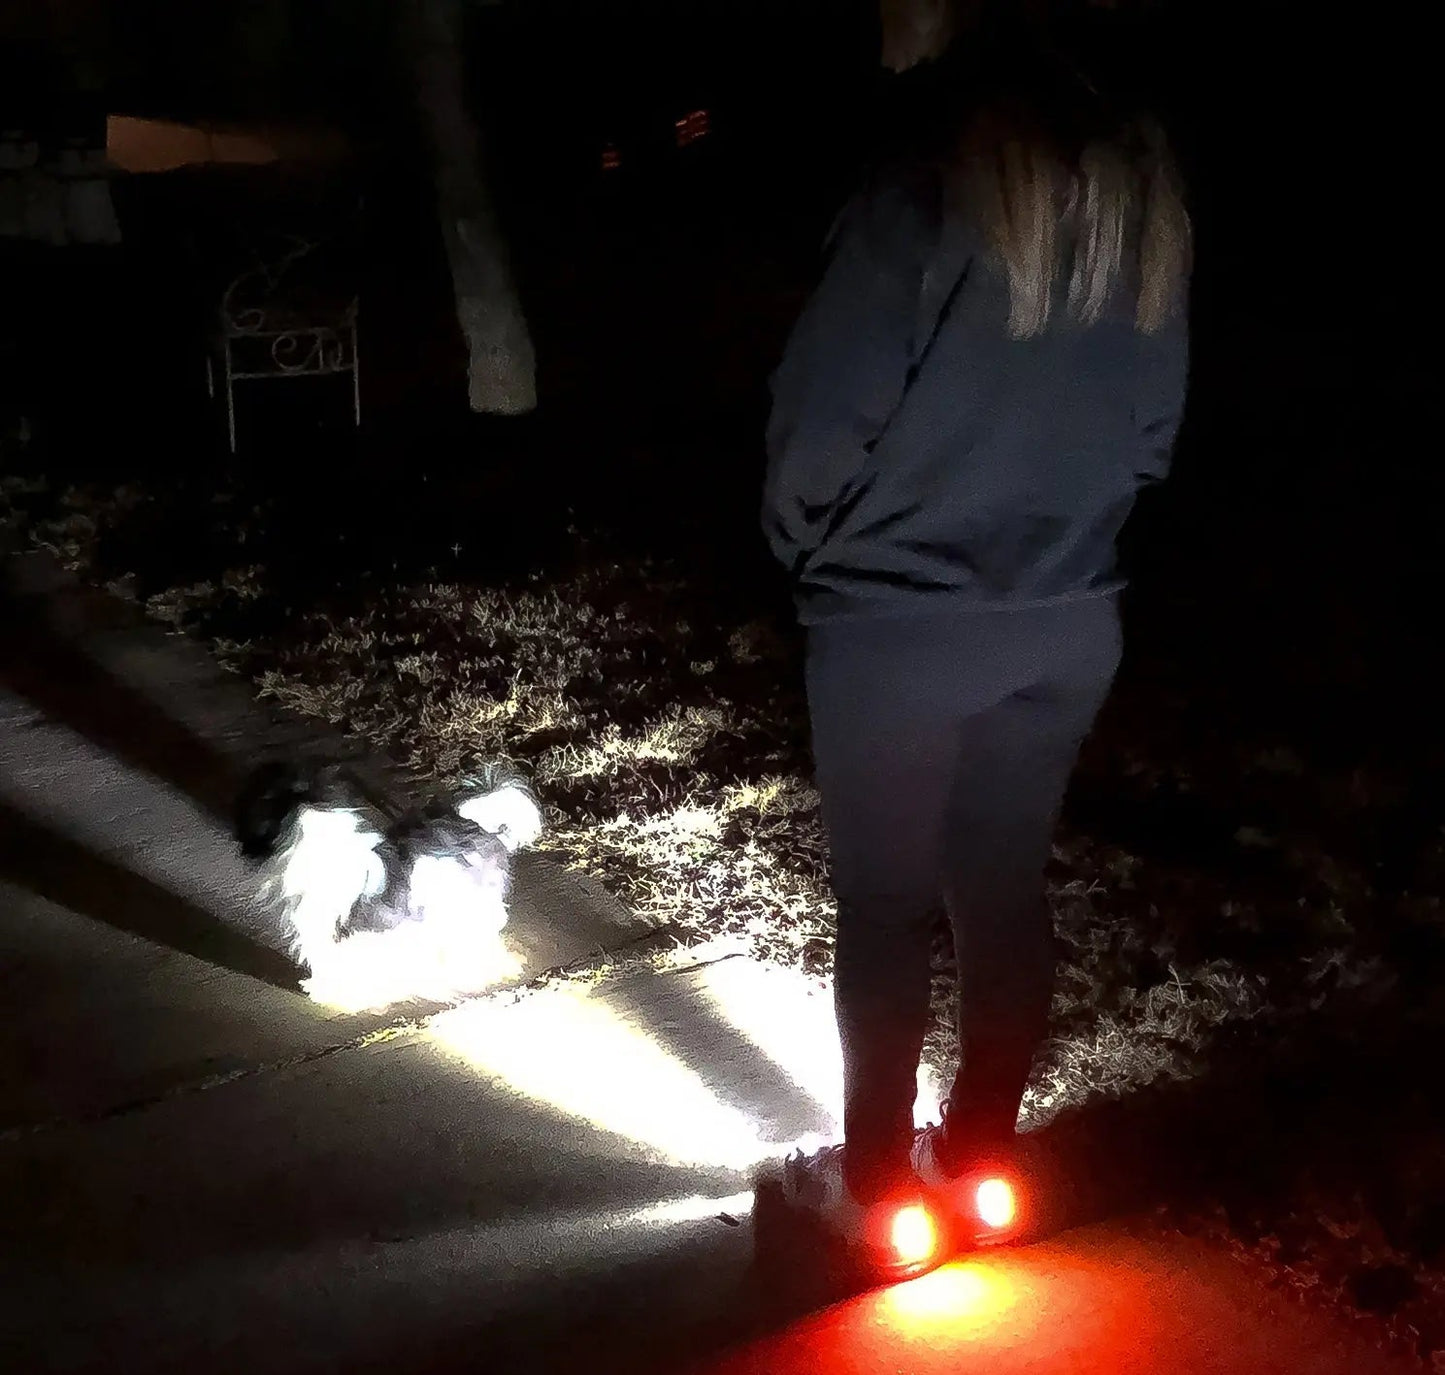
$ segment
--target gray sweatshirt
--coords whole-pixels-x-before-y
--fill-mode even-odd
[[[773,552],[791,573],[801,621],[996,606],[1039,605],[1117,589],[1115,542],[1142,485],[1165,477],[1185,398],[1189,338],[1184,312],[1155,336],[1134,330],[1134,300],[1122,289],[1092,328],[1068,321],[1060,309],[1041,335],[1022,341],[1008,337],[1008,284],[972,227],[943,213],[940,173],[917,166],[881,176],[851,202],[833,229],[825,275],[801,314],[774,377],[763,521]]]

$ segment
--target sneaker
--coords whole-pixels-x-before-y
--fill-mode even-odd
[[[948,1256],[945,1222],[928,1196],[911,1181],[886,1198],[870,1205],[859,1201],[848,1187],[843,1172],[843,1146],[833,1145],[807,1155],[797,1152],[783,1163],[779,1201],[793,1214],[808,1219],[845,1252],[850,1260],[887,1279],[910,1278],[935,1267]]]
[[[959,1148],[956,1129],[950,1131],[946,1106],[941,1124],[930,1124],[915,1134],[911,1155],[912,1170],[927,1192],[942,1201],[960,1244],[995,1245],[1016,1240],[1023,1234],[1027,1222],[1025,1201],[1029,1192],[1017,1146]]]

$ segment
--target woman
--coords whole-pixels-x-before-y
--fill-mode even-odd
[[[1189,225],[1168,150],[1154,122],[1103,96],[1099,83],[1028,35],[977,35],[914,82],[909,156],[891,156],[839,218],[825,276],[798,321],[775,379],[763,521],[774,553],[790,571],[808,640],[807,691],[838,906],[835,1000],[845,1065],[844,1145],[789,1164],[783,1195],[850,1242],[870,1236],[884,1201],[921,1184],[948,1194],[982,1162],[1009,1158],[1030,1063],[1047,1030],[1055,957],[1043,877],[1057,812],[1080,745],[1108,691],[1121,653],[1114,543],[1142,485],[1164,476],[1185,397]],[[952,924],[959,972],[962,1067],[944,1106],[944,1125],[915,1134],[911,1110],[929,1003],[930,916],[943,899]]]

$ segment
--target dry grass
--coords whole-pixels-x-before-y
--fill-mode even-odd
[[[827,846],[803,748],[802,709],[786,641],[764,623],[706,626],[687,583],[646,562],[594,566],[560,581],[497,589],[442,582],[399,587],[349,613],[300,612],[261,640],[231,633],[238,609],[276,595],[263,567],[239,562],[209,579],[184,583],[149,596],[146,607],[155,617],[208,635],[221,658],[253,678],[262,697],[366,739],[426,777],[453,778],[487,757],[508,756],[531,771],[550,814],[546,847],[691,943],[740,938],[757,958],[828,974],[835,909],[827,878]],[[1143,939],[1109,911],[1112,890],[1085,854],[1063,852],[1052,896],[1067,955],[1056,1003],[1057,1037],[1043,1061],[1025,1113],[1040,1122],[1099,1093],[1118,1094],[1158,1078],[1189,1074],[1218,1026],[1256,1015],[1265,1002],[1259,978],[1220,959],[1173,962],[1150,982],[1134,982],[1139,962],[1119,959],[1121,946]],[[128,488],[102,500],[77,493],[37,535],[74,567],[88,564],[97,530],[134,508],[138,496]],[[926,1054],[942,1074],[953,1066],[950,970],[943,956]]]

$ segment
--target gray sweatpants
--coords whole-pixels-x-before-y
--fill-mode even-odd
[[[1039,608],[853,619],[812,626],[808,638],[807,684],[818,786],[831,843],[833,884],[839,903],[834,997],[845,1066],[845,1172],[855,1195],[874,1198],[907,1164],[917,1067],[928,1016],[931,921],[942,905],[951,920],[959,970],[962,1067],[950,1093],[950,1121],[982,1146],[1011,1137],[1034,1054],[1046,1034],[1055,967],[1054,939],[1042,881],[1057,815],[1080,746],[1110,688],[1120,656],[1117,600],[1102,596]]]

